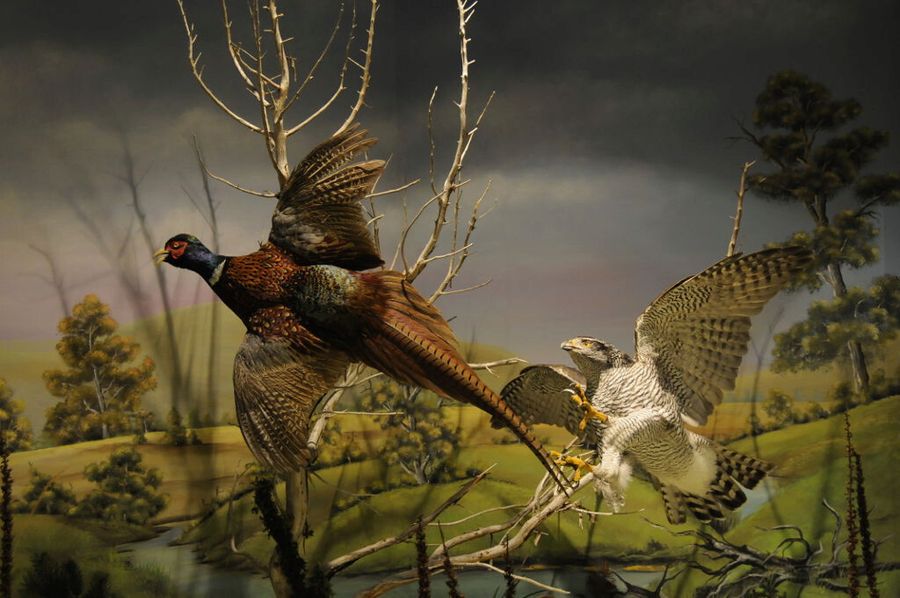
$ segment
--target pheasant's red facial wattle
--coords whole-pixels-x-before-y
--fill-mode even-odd
[[[180,241],[176,241],[167,245],[166,249],[170,257],[174,260],[179,259],[183,254],[187,246],[187,243]]]

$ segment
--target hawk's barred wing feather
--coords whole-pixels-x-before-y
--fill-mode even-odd
[[[549,424],[564,427],[574,435],[580,435],[579,424],[584,414],[572,399],[569,390],[574,390],[578,387],[585,388],[585,378],[581,372],[564,365],[533,365],[525,368],[501,390],[501,397],[528,425],[539,424]]]
[[[636,353],[639,360],[654,362],[658,369],[662,385],[676,396],[683,416],[699,424],[705,423],[715,405],[722,401],[724,390],[733,390],[738,370],[749,341],[750,317],[759,313],[768,301],[789,283],[792,277],[811,262],[813,256],[806,248],[786,247],[765,250],[747,255],[736,255],[724,259],[698,274],[680,281],[654,300],[636,322],[635,339]]]
[[[369,193],[384,169],[384,161],[376,160],[348,164],[354,155],[371,147],[377,140],[366,136],[368,132],[355,125],[339,135],[335,136],[316,147],[293,171],[279,194],[279,200],[273,216],[269,241],[290,253],[302,264],[328,264],[356,270],[373,268],[383,263],[367,227],[367,220],[359,203]]]

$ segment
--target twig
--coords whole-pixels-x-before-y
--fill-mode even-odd
[[[750,169],[756,161],[744,162],[740,179],[739,188],[736,193],[737,197],[737,203],[736,214],[733,220],[733,227],[732,234],[730,239],[726,256],[730,257],[734,255],[740,230],[743,208],[744,198],[746,190],[746,178]]]
[[[212,90],[203,79],[202,72],[202,67],[198,67],[201,54],[195,54],[195,47],[198,37],[194,30],[194,26],[189,20],[182,0],[177,0],[182,17],[186,35],[188,42],[188,59],[190,67],[195,79],[210,99],[228,116],[245,127],[256,133],[264,133],[263,129],[257,125],[240,116],[224,103]]]
[[[380,540],[374,543],[327,562],[324,567],[327,576],[331,577],[340,571],[348,567],[355,562],[380,550],[404,541],[414,535],[418,527],[427,525],[436,519],[443,511],[463,498],[476,485],[486,477],[492,468],[492,466],[471,479],[432,512],[421,518],[421,524],[417,522],[405,530],[394,536]]]
[[[334,136],[343,132],[354,123],[360,111],[365,103],[366,94],[371,80],[371,68],[375,31],[376,15],[379,7],[377,0],[371,0],[370,17],[367,39],[367,44],[364,53],[365,58],[364,63],[360,67],[362,71],[360,77],[360,85],[357,95],[357,99],[343,124],[335,131]]]
[[[241,192],[263,198],[276,198],[279,194],[269,191],[258,191],[244,187],[209,171],[204,162],[203,166],[204,170],[210,178],[225,184]]]

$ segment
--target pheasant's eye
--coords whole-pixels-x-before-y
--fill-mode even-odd
[[[181,257],[186,249],[187,245],[184,241],[174,241],[167,245],[167,249],[170,255],[173,259],[177,259]]]

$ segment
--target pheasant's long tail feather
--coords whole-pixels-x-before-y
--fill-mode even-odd
[[[715,448],[717,455],[717,463],[720,473],[723,472],[735,480],[741,485],[751,490],[774,468],[772,464],[729,449],[718,444]]]
[[[384,306],[382,311],[369,319],[354,350],[356,358],[404,383],[422,387],[441,395],[474,405],[501,420],[521,439],[538,458],[560,487],[566,490],[565,476],[532,431],[498,394],[491,390],[468,365],[456,349],[453,334],[440,313],[422,297],[397,272],[385,271],[365,275],[371,280],[376,280],[385,293],[380,303]]]

